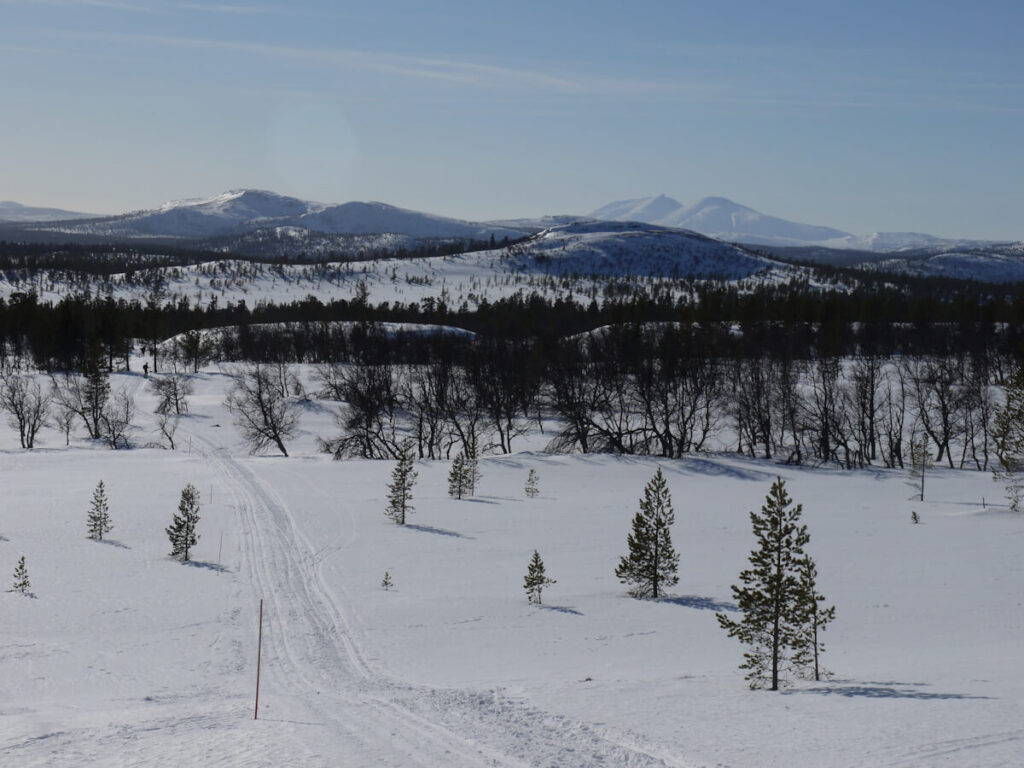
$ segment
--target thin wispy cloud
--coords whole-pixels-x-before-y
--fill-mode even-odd
[[[301,15],[295,9],[284,6],[266,6],[251,4],[213,3],[159,1],[103,0],[0,0],[0,5],[43,6],[60,7],[81,7],[114,10],[150,14],[165,14],[179,12],[199,12],[211,14],[255,15]]]
[[[298,15],[295,10],[287,7],[264,6],[231,4],[205,3],[178,2],[172,4],[174,8],[189,11],[243,15]]]
[[[64,7],[89,7],[136,12],[152,13],[158,10],[152,3],[134,2],[127,0],[0,0],[0,5],[41,6]]]
[[[680,92],[687,89],[706,90],[708,84],[692,84],[688,86],[678,82],[671,82],[556,74],[529,69],[496,65],[472,61],[344,49],[314,49],[238,41],[132,33],[82,33],[69,31],[51,33],[62,37],[134,44],[231,52],[267,58],[283,59],[323,67],[350,67],[403,77],[483,89],[501,88],[565,94],[613,94],[620,95]]]

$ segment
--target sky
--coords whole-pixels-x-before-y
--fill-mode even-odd
[[[422,1],[214,0],[0,0],[0,199],[98,213],[152,208],[167,200],[211,196],[230,189],[258,188],[318,201],[376,200],[417,210],[475,220],[591,211],[611,201],[665,193],[685,204],[720,195],[769,214],[853,232],[915,231],[950,237],[1024,240],[1024,45],[1024,4],[1017,0],[755,1],[615,0]]]

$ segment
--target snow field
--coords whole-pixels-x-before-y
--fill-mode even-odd
[[[0,592],[0,765],[447,765],[1014,766],[1024,750],[1024,674],[1020,665],[1024,616],[1024,518],[1009,514],[989,474],[932,469],[924,503],[913,502],[902,472],[800,469],[718,453],[675,460],[529,453],[484,457],[478,497],[458,502],[446,497],[448,461],[420,461],[409,525],[399,528],[382,515],[392,462],[334,461],[315,452],[315,435],[334,434],[329,403],[307,405],[291,457],[248,457],[221,405],[227,377],[210,372],[197,377],[191,412],[177,435],[181,450],[106,451],[45,430],[36,452],[16,450],[17,436],[1,429],[0,579],[8,585],[18,555],[25,554],[36,599]],[[776,473],[804,510],[822,591],[838,611],[824,638],[832,682],[798,682],[785,693],[750,692],[738,667],[743,649],[717,626],[713,613],[731,608],[731,591],[753,543],[747,512],[760,506]],[[679,583],[665,601],[634,601],[613,575],[644,485],[660,465],[667,476],[675,507],[674,544],[680,555]],[[166,528],[185,482],[193,482],[204,496],[196,567],[170,561]],[[115,544],[84,538],[90,494],[101,477],[108,486]],[[544,607],[527,605],[521,582],[535,547],[556,583],[544,590]],[[261,720],[252,722],[258,600],[266,600]],[[138,386],[137,445],[152,438],[151,395]],[[529,500],[522,490],[530,467],[540,474],[540,496]],[[142,377],[117,375],[111,383],[139,385]],[[223,571],[215,568],[223,529]],[[380,589],[386,568],[396,589]],[[541,446],[542,435],[519,444]]]

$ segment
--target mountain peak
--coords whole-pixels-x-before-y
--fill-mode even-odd
[[[625,221],[637,221],[667,227],[687,229],[724,241],[760,244],[799,246],[846,237],[850,234],[835,229],[798,223],[766,215],[721,196],[706,197],[687,207],[663,195],[655,197],[612,203],[592,213],[591,217]]]

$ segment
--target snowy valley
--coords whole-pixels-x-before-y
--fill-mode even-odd
[[[289,456],[250,456],[222,403],[230,379],[213,367],[191,377],[195,390],[171,451],[156,447],[155,400],[134,360],[132,373],[113,374],[112,385],[133,392],[138,406],[130,451],[109,451],[82,437],[44,429],[34,451],[19,450],[15,433],[3,431],[5,504],[0,519],[0,563],[8,572],[25,555],[34,597],[0,593],[6,619],[0,634],[0,748],[5,764],[23,766],[131,765],[592,766],[862,766],[1012,766],[1021,752],[1024,678],[1016,664],[1024,615],[1020,552],[1024,518],[1008,511],[989,473],[931,469],[924,502],[911,501],[905,470],[802,468],[715,451],[677,458],[544,453],[547,438],[534,428],[511,455],[485,454],[477,494],[459,501],[445,493],[450,460],[419,460],[409,523],[399,527],[384,516],[386,487],[395,462],[354,459],[335,461],[318,450],[316,438],[333,433],[333,401],[305,400]],[[822,660],[831,674],[820,682],[797,680],[781,693],[748,690],[739,666],[742,648],[716,625],[715,612],[736,613],[731,591],[754,543],[748,518],[778,474],[803,508],[823,591],[838,608]],[[643,486],[661,466],[675,503],[679,584],[658,600],[631,599],[614,575]],[[200,538],[189,564],[171,559],[165,532],[185,482],[201,490]],[[106,483],[114,529],[102,543],[84,536],[89,495],[100,478]],[[553,579],[540,606],[526,603],[521,583],[532,550],[539,550]],[[259,720],[253,720],[259,600],[265,610]],[[538,496],[523,493],[529,469],[539,474]],[[395,586],[380,587],[386,570]]]

